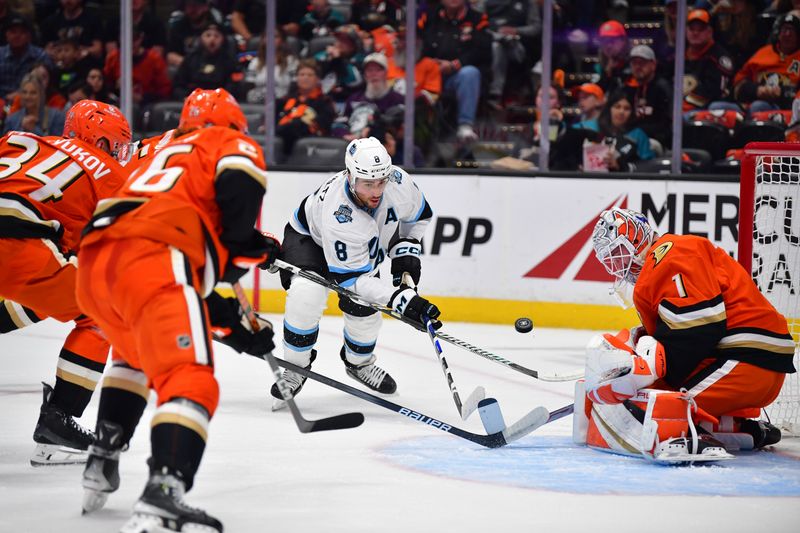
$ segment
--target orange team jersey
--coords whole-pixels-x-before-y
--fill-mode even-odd
[[[656,241],[649,251],[635,286],[633,296],[635,307],[646,331],[664,345],[667,357],[666,383],[678,388],[705,358],[715,358],[722,361],[732,359],[779,372],[794,373],[793,362],[794,344],[785,319],[760,292],[743,267],[721,249],[703,237],[665,234]]]
[[[63,250],[76,250],[81,231],[90,218],[99,200],[109,197],[121,186],[127,174],[114,158],[99,149],[93,149],[81,140],[56,137],[41,137],[23,132],[11,132],[0,140],[0,237],[23,238],[49,238],[58,241]]]
[[[742,81],[749,81],[764,84],[774,78],[775,84],[781,87],[797,87],[800,82],[800,50],[790,55],[779,54],[772,45],[766,45],[757,51],[742,67],[736,74],[734,80],[734,87]]]
[[[149,162],[135,169],[115,197],[100,202],[81,245],[86,245],[101,239],[127,239],[131,237],[142,237],[174,246],[188,256],[194,268],[203,269],[203,287],[201,292],[205,297],[223,275],[233,245],[251,237],[266,186],[266,173],[262,150],[252,139],[232,129],[220,127],[208,127],[190,132],[174,139],[155,154]],[[229,200],[229,211],[225,212],[218,202],[221,197]],[[224,218],[230,222],[223,225]]]
[[[176,131],[174,128],[159,135],[140,140],[134,151],[132,156],[125,166],[128,172],[132,172],[143,164],[148,164],[153,156],[165,146],[172,141]]]

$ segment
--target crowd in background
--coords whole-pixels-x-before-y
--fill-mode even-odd
[[[290,157],[301,139],[377,136],[399,162],[403,157],[405,75],[406,53],[415,54],[414,163],[419,166],[504,164],[523,169],[538,162],[541,59],[542,0],[421,0],[414,20],[408,20],[404,0],[298,0],[277,2],[277,28],[273,39],[265,38],[265,0],[133,0],[133,72],[134,128],[139,136],[149,134],[147,118],[160,102],[179,102],[195,88],[224,87],[257,113],[262,112],[266,91],[266,47],[275,49],[276,134],[284,160]],[[554,0],[549,129],[551,170],[646,171],[671,147],[677,1],[673,0]],[[686,164],[708,168],[716,160],[736,161],[737,151],[748,140],[794,139],[799,100],[795,115],[791,114],[800,77],[800,0],[699,0],[688,4],[682,102]],[[83,0],[0,0],[0,119],[4,131],[23,130],[45,135],[60,134],[66,111],[77,101],[86,97],[117,104],[120,84],[119,2],[87,2]],[[405,36],[408,23],[416,24],[416,50],[406,50]],[[264,135],[263,121],[253,120],[252,135]]]

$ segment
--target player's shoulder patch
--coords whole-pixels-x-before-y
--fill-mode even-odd
[[[652,251],[651,253],[654,260],[654,266],[658,265],[670,250],[673,246],[673,241],[668,241],[661,244]]]
[[[353,210],[349,205],[341,204],[338,209],[334,212],[334,216],[339,223],[342,224],[350,222],[353,220],[352,215]]]
[[[402,173],[399,169],[395,168],[394,168],[389,178],[389,180],[398,184],[402,183],[403,178],[403,174]]]

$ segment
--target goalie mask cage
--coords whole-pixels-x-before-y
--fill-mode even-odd
[[[782,143],[756,142],[745,146],[741,167],[738,260],[749,271],[760,290],[772,304],[787,320],[790,332],[795,342],[794,367],[800,369],[800,143]],[[800,436],[800,373],[788,374],[778,398],[766,410],[772,422],[794,436]]]

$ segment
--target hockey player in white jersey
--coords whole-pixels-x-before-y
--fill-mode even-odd
[[[388,305],[412,320],[422,322],[424,316],[435,319],[441,314],[438,308],[401,282],[404,271],[410,274],[415,284],[419,282],[421,271],[421,239],[433,213],[423,194],[406,172],[392,163],[387,151],[376,138],[355,139],[348,145],[345,156],[346,170],[339,172],[303,200],[286,227],[281,258],[303,269],[315,272],[371,301]],[[284,356],[290,362],[308,368],[316,357],[315,345],[319,330],[319,323],[327,302],[328,290],[322,286],[282,270],[281,280],[287,294],[284,322]],[[380,313],[340,296],[339,305],[344,314],[344,341],[340,354],[349,376],[379,393],[393,394],[397,387],[395,381],[387,372],[376,365],[374,351],[381,323]],[[281,376],[294,395],[300,391],[306,378],[286,369]],[[379,278],[379,266],[387,257],[392,260],[392,284]],[[280,401],[281,396],[276,383],[271,390],[271,395]],[[283,405],[276,400],[274,409]]]

